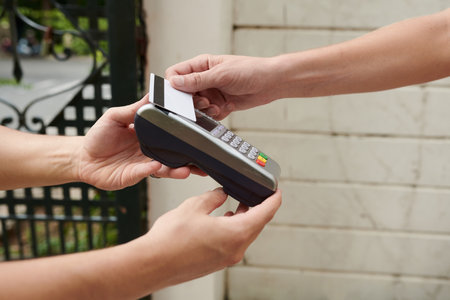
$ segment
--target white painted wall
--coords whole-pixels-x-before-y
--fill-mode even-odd
[[[284,99],[266,106],[233,114],[228,121],[231,128],[276,159],[282,167],[283,204],[276,216],[246,253],[244,261],[227,272],[226,293],[231,300],[270,299],[450,299],[450,120],[450,78],[428,84],[376,93],[306,99]],[[449,6],[448,0],[389,0],[372,1],[350,0],[207,0],[199,1],[151,0],[145,2],[148,12],[150,43],[150,71],[161,74],[172,64],[205,52],[261,56],[269,56],[321,46],[353,38],[384,25],[410,17],[437,12]],[[188,196],[201,193],[214,184],[199,178],[187,181],[160,180],[151,184],[151,216],[153,220]],[[217,274],[156,293],[153,299],[223,299],[222,276]]]
[[[150,41],[149,48],[149,71],[163,76],[166,68],[176,63],[203,53],[229,53],[231,45],[232,21],[231,2],[226,0],[194,0],[188,1],[166,0],[149,0],[144,2],[147,13],[148,32]],[[203,193],[218,185],[209,178],[192,176],[186,180],[159,179],[150,181],[150,222],[155,221],[158,216],[175,207],[185,199]],[[225,277],[225,272],[220,272],[181,285],[165,289],[152,295],[152,300],[168,300],[187,299],[206,300],[223,299]]]

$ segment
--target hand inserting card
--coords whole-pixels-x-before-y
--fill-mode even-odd
[[[196,118],[193,100],[192,95],[181,91],[177,90],[170,85],[169,81],[152,73],[150,75],[149,100],[150,102],[172,112],[187,118],[195,122]]]

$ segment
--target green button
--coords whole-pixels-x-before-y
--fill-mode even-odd
[[[268,158],[268,156],[261,152],[259,155],[265,159],[267,160]]]

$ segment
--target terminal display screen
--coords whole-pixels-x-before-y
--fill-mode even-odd
[[[208,118],[203,115],[196,112],[196,121],[195,123],[203,128],[208,131],[210,131],[214,129],[217,125],[217,123],[209,118]]]

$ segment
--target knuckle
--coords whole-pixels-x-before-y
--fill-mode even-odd
[[[110,116],[115,114],[119,109],[118,107],[113,107],[109,108],[105,111],[104,115]]]
[[[194,84],[194,86],[198,87],[201,86],[202,82],[202,79],[200,74],[198,73],[193,73],[191,77]]]
[[[216,65],[216,55],[208,54],[202,54],[198,56],[198,59],[204,63],[203,69],[210,69],[214,66]]]
[[[226,263],[227,266],[232,266],[242,261],[242,260],[244,256],[244,252],[242,251],[238,251],[229,256],[225,263]]]
[[[205,54],[201,54],[196,57],[198,59],[204,61],[208,61],[212,56],[212,55],[208,53],[203,53]]]

